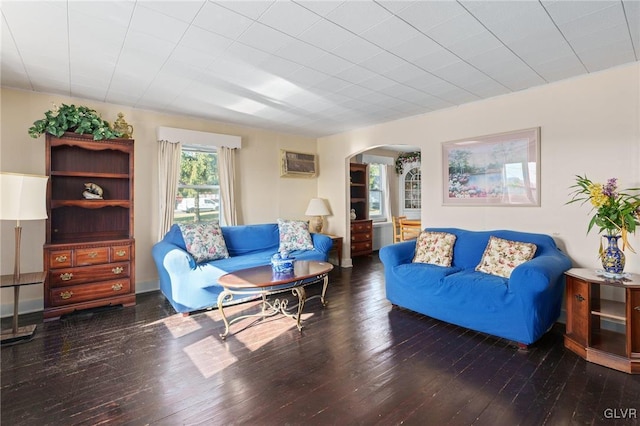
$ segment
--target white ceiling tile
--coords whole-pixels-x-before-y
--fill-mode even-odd
[[[395,83],[387,87],[379,89],[380,92],[397,98],[403,99],[408,102],[412,102],[411,101],[410,97],[417,92],[420,92],[415,89],[400,83]]]
[[[178,42],[188,27],[188,23],[184,22],[151,9],[143,7],[136,7],[131,23],[131,27],[137,32],[147,34],[156,38],[168,41],[174,43]]]
[[[557,31],[555,25],[548,15],[541,3],[529,1],[518,2],[492,1],[481,2],[475,1],[465,1],[463,4],[473,15],[477,19],[502,42],[508,43],[514,40],[530,37],[537,33],[551,31]]]
[[[240,61],[244,62],[248,64],[255,64],[268,59],[271,55],[271,54],[250,46],[237,42],[233,42],[225,51],[225,56],[227,56],[231,59]]]
[[[407,62],[390,53],[385,51],[384,51],[370,58],[360,62],[359,65],[360,65],[372,71],[383,74],[406,63]]]
[[[70,16],[69,41],[69,53],[72,60],[78,60],[83,61],[85,58],[90,57],[98,50],[101,54],[103,59],[107,64],[111,65],[115,64],[125,41],[127,31],[126,27],[111,25],[108,21],[98,19],[90,21],[76,13]]]
[[[105,21],[114,26],[128,27],[131,20],[131,15],[134,11],[136,6],[135,2],[129,1],[73,1],[63,2],[53,1],[51,2],[33,2],[37,4],[50,3],[57,3],[63,7],[67,6],[69,16],[79,16],[79,19],[83,19],[88,22]],[[8,2],[3,2],[3,6]],[[50,19],[54,19],[52,16]]]
[[[427,32],[434,27],[450,20],[459,15],[467,12],[457,3],[450,1],[440,1],[436,2],[428,1],[417,1],[396,13],[397,15],[409,23],[423,33]]]
[[[230,46],[232,42],[231,39],[213,33],[195,26],[190,26],[180,41],[177,49],[186,48],[191,49],[199,52],[204,55],[214,57],[223,52]]]
[[[340,78],[355,84],[359,82],[377,75],[377,74],[359,65],[354,65],[336,74],[336,77]]]
[[[443,48],[437,43],[428,37],[422,34],[417,34],[419,35],[389,49],[388,50],[398,56],[410,62],[434,52],[440,51]]]
[[[588,15],[594,14],[594,12],[600,12],[604,9],[608,8],[614,4],[610,1],[599,1],[595,0],[587,1],[553,1],[541,0],[542,4],[557,25],[562,25]]]
[[[189,23],[193,20],[199,11],[205,4],[207,0],[200,0],[176,1],[164,0],[162,1],[146,1],[137,3],[137,7],[143,7],[155,10],[156,11],[179,20]]]
[[[326,79],[315,85],[314,85],[312,89],[319,89],[323,91],[334,92],[339,92],[343,89],[351,85],[352,84],[348,82],[334,77],[329,77],[331,78]]]
[[[343,89],[338,92],[340,94],[347,97],[352,98],[360,98],[367,95],[367,94],[371,93],[371,90],[365,88],[359,85],[354,84]]]
[[[214,1],[219,6],[231,10],[251,19],[256,21],[274,2],[274,0],[244,0],[240,1],[236,0],[222,0],[220,1]]]
[[[578,17],[572,20],[558,25],[564,35],[571,43],[573,39],[589,36],[587,35],[598,33],[603,37],[610,31],[617,29],[624,28],[625,34],[628,38],[628,30],[623,8],[621,3],[611,3],[610,6],[601,10],[596,14],[589,14]]]
[[[333,75],[338,74],[352,67],[353,64],[331,53],[327,53],[321,56],[320,56],[310,63],[309,62],[309,67],[327,74]]]
[[[395,16],[389,18],[361,33],[360,36],[376,45],[388,50],[393,47],[399,45],[420,35],[418,31]]]
[[[301,34],[298,38],[310,44],[325,50],[329,51],[357,37],[356,35],[332,22],[322,19],[317,22]]]
[[[217,34],[223,35],[228,38],[235,39],[245,32],[253,23],[254,21],[246,17],[232,11],[215,3],[207,2],[202,8],[192,23],[201,28]]]
[[[326,16],[326,18],[339,25],[357,34],[358,34],[376,25],[392,16],[390,12],[373,2],[357,1],[346,1]]]
[[[444,83],[442,79],[432,74],[426,73],[425,74],[409,80],[405,81],[403,84],[418,90],[423,90],[427,92],[434,87]]]
[[[564,57],[556,58],[547,62],[536,64],[535,69],[547,82],[552,82],[557,81],[577,75],[587,72],[586,69],[581,62],[577,59],[575,55],[571,54]]]
[[[321,19],[318,15],[291,1],[279,0],[272,4],[273,5],[260,16],[259,22],[290,35],[296,37]]]
[[[327,74],[316,71],[307,67],[302,67],[296,71],[289,76],[288,80],[292,82],[303,86],[304,87],[310,87],[330,77]]]
[[[475,35],[475,36],[462,39],[452,43],[447,44],[447,48],[453,53],[463,59],[477,55],[482,52],[494,50],[500,48],[504,49],[504,44],[499,41],[496,37],[489,32],[483,31],[484,32]]]
[[[607,45],[595,46],[587,51],[578,53],[582,61],[590,72],[600,71],[602,70],[633,61],[635,57],[631,44],[626,40],[622,42],[609,44]]]
[[[267,72],[278,76],[285,77],[289,75],[298,70],[301,66],[298,64],[289,60],[275,56],[271,56],[266,59],[258,64],[259,68]]]
[[[334,0],[293,0],[299,5],[308,9],[321,16],[325,16],[342,4],[343,2],[342,0],[338,1]]]
[[[301,65],[310,66],[311,63],[315,63],[317,59],[326,55],[326,52],[316,47],[310,45],[305,42],[298,40],[292,40],[274,53],[278,56],[297,63]]]
[[[383,74],[396,82],[403,82],[411,80],[420,76],[426,73],[425,71],[418,67],[410,63],[404,63],[399,66],[388,71]]]
[[[488,32],[486,28],[482,25],[472,16],[466,13],[458,15],[447,21],[428,30],[426,34],[431,38],[443,46],[448,47],[463,40],[476,38]]]
[[[388,87],[393,86],[397,84],[396,82],[390,79],[380,75],[375,76],[370,78],[362,81],[358,84],[363,87],[364,87],[373,91],[378,91]]]
[[[447,50],[441,48],[440,50],[430,53],[413,61],[414,64],[428,71],[433,71],[450,65],[458,62],[461,60],[457,56]]]
[[[377,0],[376,2],[388,10],[392,13],[396,14],[405,9],[417,0]]]
[[[259,23],[253,23],[238,39],[238,41],[249,46],[262,50],[266,52],[274,53],[288,44],[289,44],[296,40],[290,36]]]
[[[573,51],[571,47],[558,31],[538,32],[535,36],[514,40],[508,44],[509,49],[533,67],[537,64],[551,60],[554,58],[564,57],[574,55]]]
[[[359,63],[384,51],[382,49],[367,41],[357,37],[352,39],[351,39],[332,50],[332,53],[344,59],[353,63]]]
[[[512,90],[520,90],[530,85],[536,85],[544,83],[544,80],[533,70],[529,66],[507,49],[503,47],[499,47],[490,51],[484,52],[472,57],[468,58],[468,62],[484,72],[493,78],[501,82]]]

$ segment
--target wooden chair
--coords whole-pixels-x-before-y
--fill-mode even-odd
[[[416,239],[419,235],[421,231],[421,224],[419,220],[400,219],[400,241],[407,241],[412,239]]]
[[[400,220],[405,219],[406,219],[406,216],[392,216],[393,228],[393,242],[396,243],[402,241],[401,236],[401,231]]]

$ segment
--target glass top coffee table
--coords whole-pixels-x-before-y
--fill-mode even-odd
[[[301,316],[304,305],[307,299],[304,287],[323,280],[323,286],[321,295],[311,297],[307,300],[320,297],[322,305],[326,306],[325,295],[328,284],[328,274],[333,269],[333,265],[327,262],[313,261],[294,261],[294,272],[287,274],[275,273],[271,265],[266,265],[243,269],[221,276],[218,280],[218,284],[222,286],[224,290],[218,296],[217,305],[225,325],[225,332],[219,335],[224,340],[229,333],[231,324],[244,318],[253,317],[268,317],[280,313],[288,317],[295,319],[298,330],[302,330]],[[263,298],[261,310],[258,314],[244,315],[228,320],[224,312],[224,304],[233,300],[234,295],[243,296],[254,296],[259,295]],[[287,299],[276,299],[272,301],[267,300],[267,296],[290,291],[298,298],[297,306],[289,308]]]

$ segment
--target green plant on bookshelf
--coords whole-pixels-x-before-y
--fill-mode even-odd
[[[113,129],[109,123],[100,117],[96,111],[85,106],[79,106],[63,104],[59,107],[54,104],[54,108],[45,112],[45,118],[36,120],[28,130],[29,135],[33,138],[37,138],[46,133],[50,134],[57,137],[61,137],[66,132],[73,132],[79,134],[92,134],[94,140],[114,139],[122,136],[122,133]]]

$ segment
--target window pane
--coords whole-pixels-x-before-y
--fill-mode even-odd
[[[370,191],[369,196],[369,209],[370,217],[377,216],[382,216],[382,206],[383,200],[382,195],[382,191]]]
[[[384,202],[385,198],[386,180],[385,165],[373,163],[369,165],[369,217],[372,219],[383,219],[385,209]]]
[[[219,178],[217,164],[217,152],[202,152],[190,147],[184,147],[182,152],[180,177],[174,212],[174,223],[182,223],[206,221],[220,221],[220,215]]]

